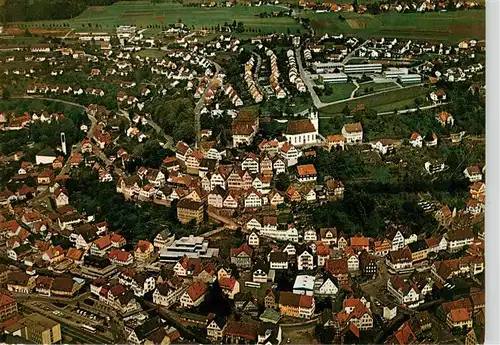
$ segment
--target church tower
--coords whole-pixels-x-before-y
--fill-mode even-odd
[[[308,117],[311,122],[313,125],[316,131],[316,133],[319,133],[319,122],[318,111],[313,107],[311,107],[309,111],[309,115]]]

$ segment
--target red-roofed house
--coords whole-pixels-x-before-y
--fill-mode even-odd
[[[90,249],[90,254],[92,255],[101,256],[101,257],[106,255],[106,253],[110,248],[111,250],[111,244],[110,235],[106,235],[97,239],[91,244]]]
[[[452,309],[447,316],[447,323],[450,328],[462,328],[466,327],[468,329],[472,328],[473,324],[473,321],[470,313],[468,309],[466,308],[460,308],[456,309]]]
[[[231,277],[229,278],[223,278],[219,280],[219,284],[224,294],[225,294],[229,297],[227,298],[233,299],[236,294],[240,292],[240,284],[236,278],[235,277]]]
[[[203,282],[198,281],[191,285],[187,290],[182,296],[180,300],[180,304],[182,308],[190,308],[195,307],[199,305],[204,301],[207,290],[207,285]]]
[[[242,268],[250,268],[252,264],[252,259],[253,249],[248,246],[248,245],[244,243],[240,247],[236,248],[231,248],[230,253],[231,263],[236,265],[237,267]]]
[[[65,258],[64,257],[64,251],[62,247],[60,246],[55,246],[57,247],[52,247],[45,251],[43,255],[42,256],[42,260],[51,262],[52,263],[60,261]]]
[[[133,263],[133,256],[130,252],[122,250],[116,248],[112,248],[108,256],[108,258],[111,262],[112,263],[118,266],[127,266]]]
[[[317,172],[313,164],[308,164],[304,165],[301,165],[297,166],[297,178],[299,182],[312,182],[316,181],[317,177]]]
[[[315,302],[313,296],[300,295],[289,292],[281,292],[279,296],[279,306],[281,315],[308,319],[312,317],[314,313],[315,307]]]

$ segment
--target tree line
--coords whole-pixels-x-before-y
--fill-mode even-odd
[[[80,14],[89,6],[106,6],[111,5],[118,0],[33,0],[11,0],[5,2],[4,6],[0,7],[0,18],[2,18],[3,22],[24,21],[62,19],[72,18]]]

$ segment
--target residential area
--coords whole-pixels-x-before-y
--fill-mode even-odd
[[[0,331],[1,343],[260,344],[472,344],[484,343],[485,305],[485,45],[484,34],[446,40],[391,34],[340,33],[318,28],[318,21],[330,14],[342,25],[356,26],[353,14],[380,12],[394,16],[425,15],[454,7],[454,11],[480,11],[481,5],[468,2],[379,4],[361,5],[277,1],[273,4],[207,3],[190,5],[193,11],[234,11],[236,19],[199,28],[183,17],[159,27],[122,21],[104,26],[89,22],[53,27],[34,19],[20,29],[15,23],[0,27]],[[293,20],[298,30],[264,32],[253,29],[238,11],[258,11],[260,19]],[[100,7],[131,6],[111,2]]]

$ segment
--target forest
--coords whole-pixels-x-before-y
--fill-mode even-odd
[[[118,0],[9,0],[2,6],[0,6],[0,16],[3,20],[3,22],[26,21],[60,19],[67,19],[75,17],[85,10],[89,6],[106,6],[114,3]]]

